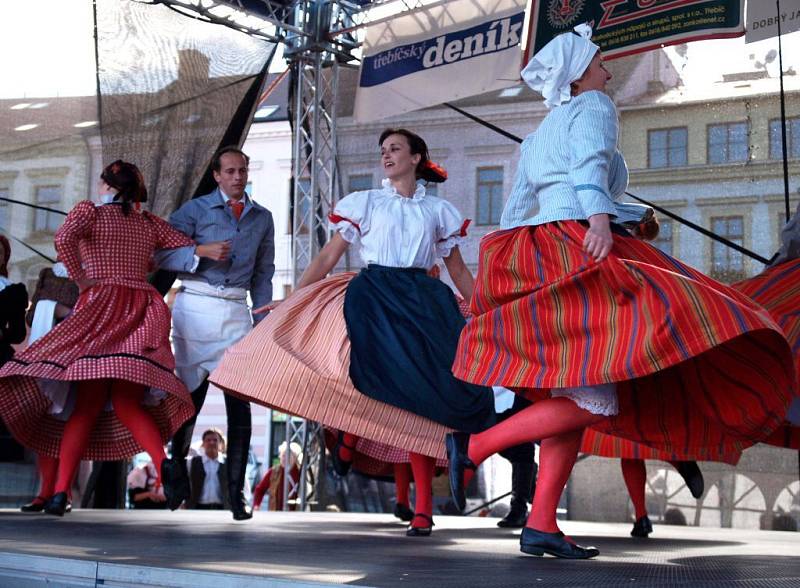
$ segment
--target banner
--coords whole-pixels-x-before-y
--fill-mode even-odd
[[[359,83],[355,98],[354,117],[359,122],[372,121],[461,98],[511,86],[518,84],[522,61],[521,45],[527,0],[493,0],[489,2],[477,2],[473,0],[455,0],[430,8],[424,8],[388,21],[369,26],[366,32]]]
[[[747,5],[746,18],[746,26],[747,30],[745,38],[746,44],[778,36],[778,18],[780,18],[780,26],[782,35],[800,30],[800,0],[780,0],[780,15],[778,14],[777,3],[773,0],[749,0]]]
[[[531,19],[531,40],[525,55],[532,55],[558,34],[569,31],[578,24],[588,22],[594,30],[593,41],[599,45],[606,60],[641,52],[663,46],[704,39],[736,37],[744,34],[743,0],[533,0]],[[757,0],[765,5],[769,0]]]

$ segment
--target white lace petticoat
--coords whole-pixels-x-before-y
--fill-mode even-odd
[[[550,397],[566,397],[573,401],[578,407],[594,414],[609,416],[617,415],[619,410],[616,389],[616,384],[611,383],[592,386],[552,389]]]

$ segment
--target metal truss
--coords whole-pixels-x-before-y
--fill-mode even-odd
[[[273,43],[281,43],[292,74],[291,117],[293,124],[293,228],[292,251],[295,286],[302,273],[331,237],[326,218],[338,199],[337,188],[342,184],[337,175],[336,105],[340,64],[354,60],[352,53],[360,44],[355,32],[367,25],[442,3],[448,0],[378,0],[368,3],[351,0],[138,0],[154,4],[162,4],[191,17],[226,26]],[[300,480],[297,484],[288,473],[284,477],[284,509],[289,509],[290,501],[303,510],[319,505],[325,478],[325,456],[324,431],[318,423],[287,416],[285,438],[288,452],[291,442],[302,446],[303,455]]]

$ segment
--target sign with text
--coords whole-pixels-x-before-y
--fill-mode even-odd
[[[578,24],[588,22],[594,30],[592,40],[600,46],[605,58],[614,58],[641,52],[663,46],[704,39],[734,37],[744,35],[743,0],[533,0],[531,19],[531,41],[526,52],[532,55],[556,35],[569,31]]]
[[[780,15],[776,0],[749,0],[747,4],[746,19],[746,29],[745,42],[750,43],[778,36],[778,19],[780,19],[780,31],[782,35],[800,30],[800,0],[780,0]]]
[[[354,118],[360,122],[376,120],[461,98],[518,84],[522,61],[521,45],[527,0],[494,0],[490,3],[480,3],[473,0],[454,0],[445,4],[418,11],[367,27],[358,88],[355,101]]]

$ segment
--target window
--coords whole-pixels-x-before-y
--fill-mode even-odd
[[[673,255],[673,230],[674,226],[672,220],[660,220],[659,223],[660,228],[659,233],[656,239],[652,241],[652,244],[661,251],[670,255]]]
[[[720,281],[731,282],[744,278],[744,262],[742,254],[721,243],[712,241],[712,262],[711,275]],[[711,231],[739,245],[743,245],[744,237],[744,220],[742,216],[711,217]]]
[[[800,158],[800,117],[788,118],[786,122],[787,138],[787,158]],[[780,119],[772,119],[769,124],[770,141],[769,152],[770,159],[782,159],[782,127]]]
[[[476,224],[481,225],[486,225],[499,224],[502,210],[503,198],[502,194],[503,190],[503,167],[499,166],[497,167],[486,167],[477,169],[477,215]]]
[[[686,127],[668,129],[648,130],[648,168],[654,168],[686,166],[688,161],[688,131]]]
[[[347,194],[358,191],[364,191],[373,188],[372,174],[359,174],[357,175],[350,175],[348,178],[348,183]]]
[[[709,125],[707,129],[708,137],[708,154],[707,159],[709,164],[716,164],[741,161],[746,161],[749,156],[749,147],[748,143],[749,127],[747,122],[728,123]]]
[[[33,230],[37,232],[55,232],[60,226],[64,217],[56,212],[52,212],[36,209],[34,217],[34,225]],[[49,208],[58,209],[61,201],[62,191],[61,186],[38,186],[35,191],[35,196],[36,204]]]

